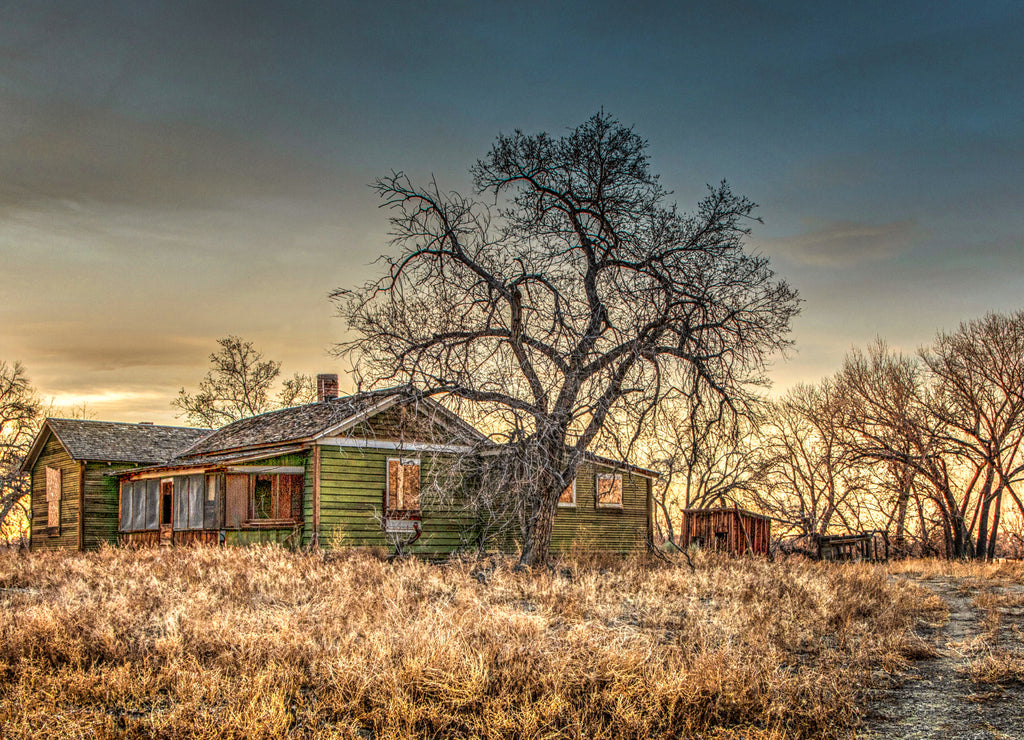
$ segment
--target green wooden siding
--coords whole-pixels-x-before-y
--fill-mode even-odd
[[[31,470],[32,492],[31,505],[32,515],[32,549],[78,548],[79,462],[73,460],[55,436],[51,435]],[[91,462],[85,464],[84,485],[85,518],[84,525],[84,549],[95,549],[103,542],[117,543],[118,537],[119,480],[106,475],[119,468],[130,467],[126,464],[114,464]],[[61,526],[58,536],[48,536],[47,531],[46,467],[56,467],[62,470]]]
[[[382,514],[386,484],[386,462],[389,457],[418,457],[421,461],[422,507],[421,536],[408,550],[414,554],[439,555],[473,547],[472,515],[460,505],[465,502],[456,494],[444,506],[430,490],[430,483],[451,457],[444,454],[421,454],[386,450],[323,446],[321,450],[321,545],[329,547],[357,546],[390,548],[394,545],[383,530],[378,517]],[[596,470],[592,464],[585,464],[577,477],[577,508],[558,508],[553,526],[552,549],[563,552],[576,545],[601,550],[628,552],[645,544],[648,524],[647,479],[623,471],[623,508],[596,508]],[[306,479],[304,544],[310,544],[312,534],[313,478],[312,459],[310,455]],[[504,549],[514,549],[513,537],[496,539]]]
[[[79,465],[71,457],[55,436],[51,434],[31,470],[31,549],[78,548],[78,517]],[[59,534],[51,537],[47,532],[48,504],[46,497],[46,467],[57,468],[61,470],[62,481],[61,485],[60,522]]]
[[[293,467],[306,465],[307,453],[301,452],[264,459],[242,462],[237,464],[241,466],[286,466]]]
[[[118,539],[119,489],[119,480],[107,474],[126,466],[113,464],[92,462],[86,464],[85,477],[85,549],[96,549],[103,542],[116,543]]]
[[[425,555],[443,555],[465,547],[471,533],[472,518],[457,505],[445,505],[430,485],[437,475],[443,476],[449,456],[444,454],[403,452],[386,450],[322,446],[321,451],[321,544],[327,546],[368,546],[392,547],[392,543],[377,518],[383,512],[387,459],[391,457],[417,457],[421,462],[421,536],[408,550],[413,553]],[[310,513],[307,524],[313,520]]]
[[[225,544],[245,546],[246,545],[276,543],[288,547],[297,547],[297,541],[302,534],[296,535],[293,529],[268,529],[264,530],[225,530]]]
[[[553,525],[551,546],[554,551],[566,551],[575,545],[596,549],[626,553],[645,544],[648,528],[647,478],[621,470],[623,486],[623,508],[598,508],[596,504],[596,477],[598,473],[612,473],[611,469],[585,462],[580,468],[576,477],[576,507],[561,507],[557,509]]]

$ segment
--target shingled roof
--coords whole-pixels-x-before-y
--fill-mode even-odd
[[[176,460],[186,460],[231,450],[235,450],[257,446],[271,446],[294,441],[307,439],[370,410],[388,399],[378,394],[368,393],[278,410],[239,420],[223,427],[179,453]]]
[[[168,465],[201,464],[234,452],[246,452],[280,447],[292,443],[306,442],[325,435],[340,434],[353,425],[395,404],[413,398],[403,389],[389,389],[363,393],[266,413],[234,422],[214,432],[168,461]],[[480,433],[440,404],[428,398],[418,398],[417,403],[426,405],[441,417],[466,441],[481,441],[485,439]]]
[[[73,459],[83,461],[100,461],[151,464],[164,462],[209,434],[211,430],[205,429],[74,419],[47,418],[23,464],[23,470],[27,470],[33,465],[50,433],[54,435]]]

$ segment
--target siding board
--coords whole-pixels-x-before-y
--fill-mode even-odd
[[[55,436],[51,434],[31,470],[31,549],[78,548],[79,467],[71,457]],[[61,483],[60,522],[59,533],[50,536],[47,526],[46,470],[47,466],[61,470]]]

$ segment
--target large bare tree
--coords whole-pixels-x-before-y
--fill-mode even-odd
[[[607,114],[599,113],[561,137],[517,132],[498,137],[490,152],[471,169],[477,195],[489,198],[489,204],[441,189],[435,181],[421,188],[400,172],[377,181],[376,190],[394,214],[391,220],[398,256],[386,258],[387,274],[359,289],[336,291],[339,309],[356,336],[337,350],[354,355],[361,376],[374,385],[408,383],[426,393],[481,404],[487,409],[486,429],[516,449],[524,539],[521,563],[529,565],[546,560],[557,499],[614,413],[628,411],[639,424],[684,377],[695,371],[712,390],[726,399],[739,396],[744,383],[759,379],[769,357],[783,346],[798,303],[795,292],[775,277],[765,257],[743,251],[755,205],[722,184],[711,188],[692,215],[678,212],[649,166],[646,141]]]

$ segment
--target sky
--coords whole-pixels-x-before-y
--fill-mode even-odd
[[[792,332],[794,350],[770,369],[776,392],[835,372],[847,351],[880,337],[908,353],[964,320],[1024,307],[1024,3],[1013,2],[600,2],[130,2],[0,2],[0,361],[22,361],[41,396],[65,408],[85,403],[91,418],[177,423],[170,403],[181,387],[195,389],[220,336],[239,335],[282,363],[283,373],[346,372],[329,349],[348,335],[327,294],[377,275],[376,257],[389,251],[387,214],[368,185],[396,169],[422,182],[433,175],[444,188],[469,191],[468,169],[502,132],[563,133],[603,108],[648,140],[652,166],[683,210],[691,210],[710,183],[722,181],[760,205],[748,248],[763,255],[804,300]]]

